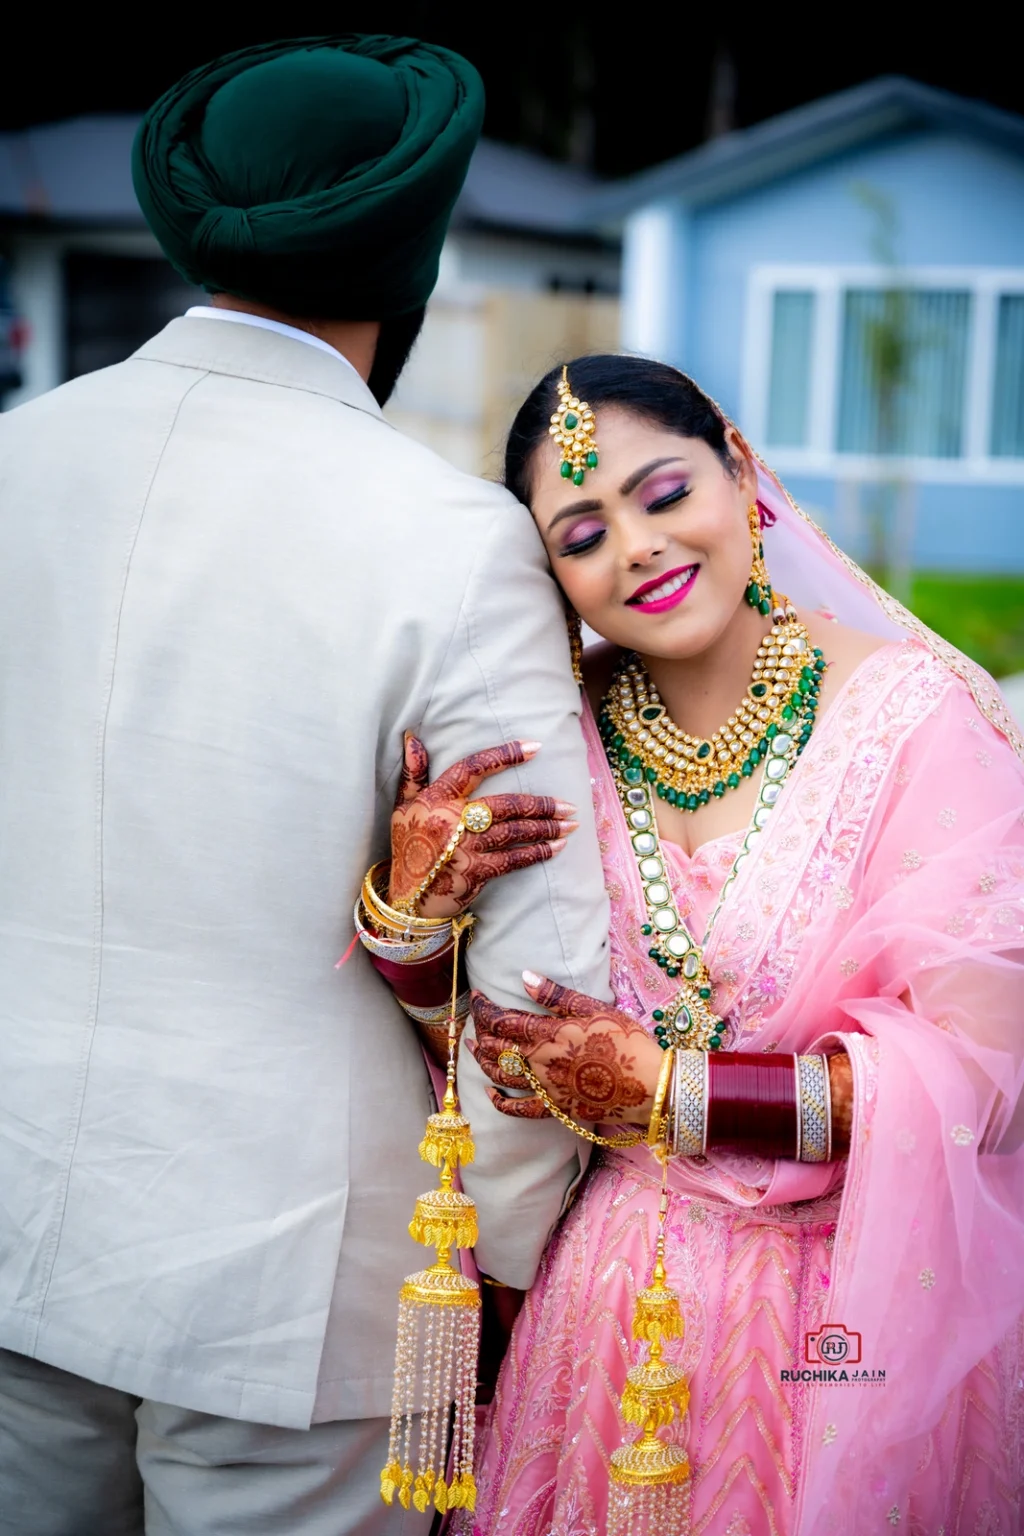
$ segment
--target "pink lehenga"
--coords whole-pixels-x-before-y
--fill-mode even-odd
[[[764,474],[761,499],[788,539],[766,538],[772,575],[797,601],[826,606],[891,639],[860,666],[821,719],[762,832],[751,840],[706,943],[716,1012],[730,1021],[726,1049],[804,1051],[837,1041],[851,1054],[855,1085],[854,1135],[849,1161],[821,1167],[714,1155],[671,1163],[666,1268],[684,1307],[685,1337],[666,1351],[690,1375],[691,1405],[683,1433],[693,1468],[685,1526],[664,1536],[856,1536],[899,1530],[919,1536],[1008,1536],[1021,1531],[1024,1471],[1024,1130],[1017,1107],[1024,1073],[1024,774],[992,683],[925,633],[828,548],[808,581],[799,541],[824,542]],[[478,1460],[477,1536],[601,1536],[606,1528],[609,1456],[628,1433],[617,1404],[635,1349],[628,1332],[636,1292],[651,1274],[660,1171],[647,1149],[601,1153],[552,1241],[514,1332]],[[611,915],[612,977],[618,1004],[643,1019],[671,995],[671,983],[648,957],[641,878],[592,715],[585,722]],[[676,898],[691,931],[699,934],[745,841],[741,834],[705,845],[690,859],[663,841]],[[846,1359],[819,1360],[816,1335],[845,1328]]]

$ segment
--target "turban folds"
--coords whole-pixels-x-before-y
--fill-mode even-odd
[[[384,320],[423,308],[436,281],[441,245],[482,125],[484,88],[474,67],[455,53],[408,39],[352,35],[273,43],[240,50],[193,71],[163,95],[142,120],[133,148],[133,184],[145,217],[170,262],[191,283],[311,318]]]

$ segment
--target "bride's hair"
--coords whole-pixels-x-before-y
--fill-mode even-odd
[[[726,444],[725,423],[709,399],[690,378],[668,365],[635,356],[603,354],[579,357],[568,364],[568,378],[574,395],[596,410],[603,405],[616,405],[683,437],[698,438],[708,445],[731,473],[736,467]],[[558,406],[558,389],[563,365],[557,365],[539,381],[518,411],[507,439],[503,482],[521,502],[530,503],[530,463],[537,448],[547,439],[552,415]],[[600,437],[600,420],[598,416],[598,445]]]

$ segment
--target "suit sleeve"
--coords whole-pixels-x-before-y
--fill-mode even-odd
[[[512,739],[539,740],[542,748],[531,762],[487,781],[479,793],[503,790],[553,795],[577,806],[579,826],[557,858],[490,883],[476,905],[477,925],[468,957],[471,984],[499,1003],[531,1009],[522,987],[522,970],[529,969],[607,999],[609,913],[594,822],[589,771],[580,723],[581,695],[572,678],[564,609],[533,521],[525,510],[503,495],[487,522],[485,537],[469,578],[458,624],[422,726],[434,774],[468,752]],[[554,1120],[518,1121],[500,1115],[486,1097],[487,1080],[466,1051],[460,1055],[459,1084],[463,1107],[472,1122],[477,1158],[463,1173],[465,1188],[477,1203],[481,1229],[476,1258],[482,1270],[512,1286],[530,1286],[549,1235],[585,1163],[586,1145]]]

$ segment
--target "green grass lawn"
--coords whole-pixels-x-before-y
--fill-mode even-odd
[[[918,573],[913,579],[910,608],[929,626],[997,677],[1024,671],[1024,576],[974,575],[957,576],[937,573]]]

